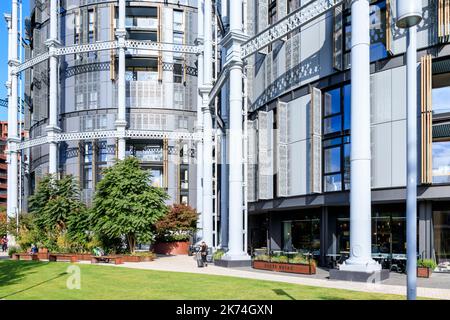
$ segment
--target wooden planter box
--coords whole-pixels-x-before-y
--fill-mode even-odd
[[[258,261],[252,261],[252,267],[256,269],[266,270],[278,272],[284,272],[302,274],[316,274],[316,266],[314,265],[297,264],[283,263],[274,262]]]
[[[429,278],[431,276],[432,272],[433,271],[429,268],[423,267],[417,267],[417,277],[424,278]]]
[[[17,253],[12,255],[12,259],[15,260],[36,261],[40,260],[38,259],[38,254],[21,253]]]
[[[48,260],[48,252],[38,252],[37,255],[39,260]]]
[[[176,242],[161,242],[154,244],[153,249],[153,250],[156,254],[173,255],[188,255],[189,247],[189,241],[180,241]]]
[[[76,254],[77,260],[82,261],[91,261],[92,254],[90,253],[78,253]]]
[[[123,257],[123,261],[126,262],[147,262],[152,261],[155,259],[151,256],[138,256],[128,255],[124,255]]]

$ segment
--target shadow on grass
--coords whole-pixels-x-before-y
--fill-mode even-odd
[[[288,297],[290,300],[297,300],[292,296],[287,293],[287,292],[282,289],[273,289],[273,290],[277,295],[284,296]]]
[[[0,262],[0,287],[19,283],[27,275],[39,271],[35,269],[37,269],[48,264],[48,262],[44,263],[35,261],[19,261],[8,260]]]
[[[57,279],[63,276],[67,275],[67,273],[65,272],[63,272],[54,277],[41,282],[33,285],[29,287],[11,293],[3,296],[0,296],[0,299],[4,299],[12,296],[32,289],[47,283]]]

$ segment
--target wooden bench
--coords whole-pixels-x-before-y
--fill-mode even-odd
[[[48,256],[48,260],[52,262],[61,261],[70,261],[71,263],[78,262],[77,255],[73,254],[65,254],[49,253]]]
[[[109,256],[92,256],[91,258],[91,262],[92,264],[96,264],[100,262],[109,263],[113,262],[115,264],[123,264],[123,257],[121,256],[111,255]]]
[[[18,260],[35,261],[39,261],[38,256],[37,254],[27,253],[16,253],[12,255],[12,259],[14,260]]]

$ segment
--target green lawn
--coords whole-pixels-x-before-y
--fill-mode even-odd
[[[78,264],[81,271],[81,289],[67,289],[66,284],[69,275],[65,272],[69,264],[61,262],[53,263],[2,260],[0,264],[0,299],[45,299],[49,300],[76,299],[172,299],[180,300],[191,299],[223,299],[227,300],[242,299],[284,299],[288,300],[317,299],[404,299],[400,296],[381,294],[373,294],[343,290],[304,286],[277,282],[246,279],[241,278],[184,273],[164,272],[82,264]]]

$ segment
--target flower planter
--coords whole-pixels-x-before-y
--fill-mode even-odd
[[[123,257],[123,261],[126,262],[147,262],[155,260],[153,256],[138,256],[128,255],[124,255]]]
[[[429,268],[425,267],[417,267],[417,277],[424,278],[429,278],[431,276],[432,272],[433,271]]]
[[[180,241],[176,242],[163,242],[155,243],[153,247],[153,251],[157,254],[172,255],[188,255],[189,247],[189,241]]]
[[[256,261],[252,261],[252,267],[256,269],[266,270],[280,272],[284,272],[302,274],[316,274],[316,267],[314,264],[310,265],[304,264],[300,264],[280,263],[276,262]]]
[[[91,261],[92,254],[90,253],[78,253],[77,255],[76,253],[77,260],[82,261]]]
[[[38,259],[41,260],[48,260],[48,252],[38,252],[37,255]]]

